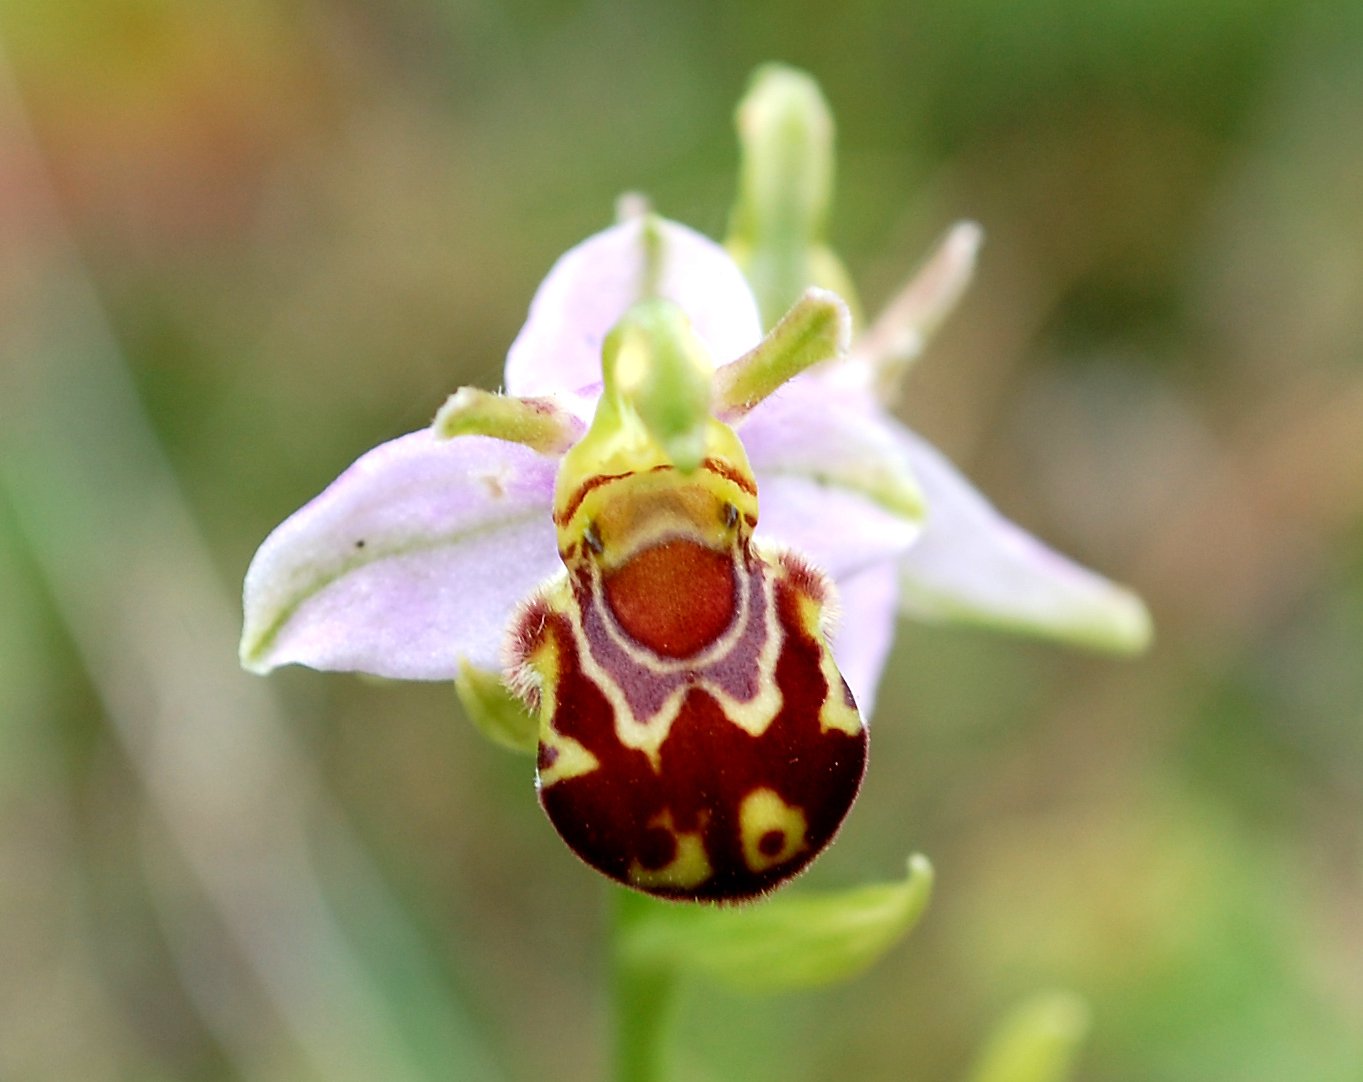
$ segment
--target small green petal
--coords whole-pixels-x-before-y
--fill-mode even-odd
[[[753,350],[715,371],[713,396],[716,413],[729,424],[738,420],[783,384],[814,365],[841,355],[848,349],[852,322],[846,305],[837,295],[824,290],[810,288]]]
[[[447,439],[469,435],[488,436],[523,445],[544,454],[562,454],[581,436],[584,426],[575,416],[543,398],[520,398],[497,394],[473,387],[463,387],[450,396],[439,410],[431,426],[437,437]]]
[[[1038,995],[1026,1001],[1007,1015],[988,1040],[973,1071],[968,1082],[1063,1082],[1070,1078],[1079,1047],[1089,1031],[1090,1011],[1084,1000],[1068,992],[1051,992]]]
[[[505,685],[498,675],[480,669],[462,660],[455,681],[455,688],[469,718],[482,734],[495,743],[514,751],[534,754],[538,746],[538,720]]]
[[[741,992],[767,994],[821,985],[847,979],[868,968],[916,924],[929,902],[933,880],[932,867],[924,856],[910,857],[906,878],[897,882],[869,885],[821,894],[781,894],[742,909],[673,906],[639,897],[633,915],[622,926],[620,946],[624,959],[634,965],[704,976]]]

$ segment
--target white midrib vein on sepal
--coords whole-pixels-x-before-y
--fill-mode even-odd
[[[281,632],[306,602],[354,572],[381,561],[423,552],[455,547],[463,543],[483,538],[503,530],[542,521],[550,528],[550,512],[547,506],[473,527],[454,531],[403,545],[381,546],[367,542],[364,549],[355,551],[354,556],[336,569],[315,574],[301,587],[287,592],[287,600],[277,606],[277,614],[258,632],[252,635],[252,627],[262,622],[254,619],[248,605],[239,655],[242,666],[249,671],[262,674],[274,669],[275,664],[264,659]],[[246,581],[250,582],[249,568]]]

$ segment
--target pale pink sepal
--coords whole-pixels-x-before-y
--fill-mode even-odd
[[[920,535],[919,524],[887,510],[860,494],[821,482],[808,475],[757,471],[760,500],[759,519],[755,535],[759,541],[791,549],[839,583],[879,562],[894,566]]]
[[[758,484],[760,502],[757,535],[783,544],[801,553],[839,582],[873,563],[894,560],[912,546],[921,533],[923,511],[919,490],[894,428],[867,395],[831,387],[811,374],[795,379],[758,405],[744,420],[739,430]]]
[[[504,378],[506,392],[520,396],[535,396],[601,384],[601,346],[607,333],[631,305],[644,298],[648,280],[650,229],[657,231],[657,294],[680,305],[717,365],[732,360],[754,346],[761,337],[761,324],[756,303],[741,271],[722,247],[688,228],[666,220],[645,217],[628,220],[586,239],[559,258],[536,291],[525,323],[508,352]]]
[[[883,669],[891,647],[897,622],[897,573],[893,562],[883,562],[836,582],[839,596],[839,610],[832,637],[834,659],[849,687],[864,719],[870,720],[875,706],[878,687]]]
[[[560,568],[552,522],[552,490],[557,461],[515,444],[476,435],[440,441],[425,429],[380,445],[362,456],[319,496],[280,525],[261,546],[245,576],[245,621],[240,655],[246,668],[260,672],[288,663],[407,679],[452,679],[462,658],[487,670],[498,671],[504,628],[518,602]]]
[[[940,452],[903,426],[895,426],[927,501],[928,517],[922,538],[899,560],[901,611],[923,619],[991,625],[1065,640],[1075,644],[1119,652],[1135,652],[1147,646],[1151,633],[1151,620],[1143,603],[1130,591],[1064,557],[1000,515]]]

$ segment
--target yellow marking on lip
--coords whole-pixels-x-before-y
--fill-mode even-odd
[[[825,732],[832,730],[840,731],[852,736],[858,736],[864,731],[864,722],[857,708],[847,704],[842,677],[831,660],[831,653],[825,652],[822,668],[830,684],[819,716],[821,730]]]
[[[711,877],[713,871],[700,832],[677,832],[670,812],[665,811],[649,822],[650,828],[664,830],[671,835],[675,844],[675,855],[669,863],[659,869],[647,869],[637,860],[633,861],[628,872],[631,883],[644,888],[670,888],[684,890],[693,889]]]
[[[555,753],[551,765],[538,771],[538,782],[541,790],[562,781],[590,774],[601,766],[596,756],[577,740],[545,727],[541,734],[541,747]]]
[[[819,713],[820,729],[825,732],[832,730],[840,731],[852,736],[858,736],[863,732],[864,722],[856,706],[848,704],[844,689],[845,685],[823,630],[824,605],[813,597],[802,593],[799,598],[800,619],[806,631],[819,644],[820,670],[826,681],[826,691]]]
[[[760,788],[752,791],[742,801],[739,811],[741,839],[745,861],[752,872],[759,873],[789,860],[806,848],[807,818],[800,807],[788,804],[771,788]],[[779,847],[772,844],[772,839],[779,837]]]

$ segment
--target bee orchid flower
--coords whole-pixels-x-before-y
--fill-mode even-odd
[[[990,622],[1099,646],[1136,649],[1149,633],[1145,611],[1134,595],[1067,560],[1001,517],[945,458],[894,418],[877,395],[878,338],[938,321],[968,278],[978,237],[973,225],[955,229],[907,293],[909,306],[852,343],[849,309],[835,293],[810,288],[764,337],[753,291],[727,250],[682,225],[640,214],[591,237],[561,257],[540,287],[507,357],[503,395],[465,388],[451,396],[429,427],[373,448],[265,540],[246,573],[242,664],[259,673],[289,663],[413,680],[454,680],[474,714],[500,713],[504,741],[536,749],[539,798],[561,836],[591,866],[636,889],[679,899],[739,900],[762,894],[800,871],[834,836],[859,786],[877,684],[899,615]]]
[[[741,901],[764,894],[799,873],[833,838],[857,794],[865,764],[868,719],[899,615],[994,624],[1115,650],[1138,650],[1149,636],[1149,618],[1136,596],[1057,554],[999,515],[940,454],[891,415],[902,374],[970,281],[981,230],[961,222],[885,312],[855,339],[851,280],[821,238],[832,181],[832,119],[809,76],[775,64],[759,70],[737,114],[743,164],[727,249],[628,200],[621,221],[562,255],[539,288],[506,360],[503,394],[463,387],[447,400],[430,427],[374,448],[265,540],[246,574],[242,664],[260,673],[287,662],[417,680],[453,680],[471,718],[495,741],[536,754],[539,800],[559,834],[584,861],[625,886],[677,900]]]

